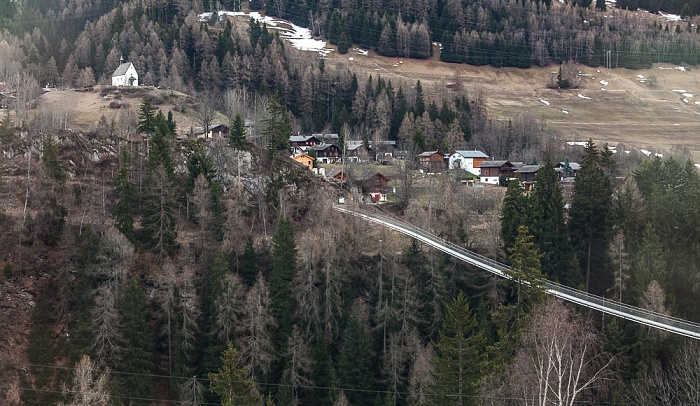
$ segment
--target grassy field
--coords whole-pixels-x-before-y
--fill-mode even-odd
[[[642,70],[612,69],[581,67],[582,81],[580,89],[562,90],[546,88],[550,77],[557,67],[534,68],[526,69],[482,67],[443,63],[436,60],[415,60],[381,57],[371,52],[366,55],[351,51],[348,55],[330,54],[331,61],[350,65],[355,69],[394,80],[413,82],[420,80],[427,93],[448,92],[445,83],[458,80],[469,93],[480,93],[485,101],[490,114],[494,119],[511,118],[526,112],[549,128],[557,130],[571,141],[592,139],[599,143],[607,142],[614,146],[620,142],[632,147],[662,152],[675,146],[688,147],[695,159],[700,161],[700,103],[700,78],[700,71],[690,67],[661,64]]]
[[[563,134],[566,141],[584,141],[591,138],[600,144],[606,142],[616,146],[620,141],[629,147],[663,153],[673,147],[687,147],[696,160],[700,162],[700,103],[700,77],[700,69],[670,65],[658,65],[642,70],[582,68],[582,83],[580,89],[568,90],[549,89],[546,85],[555,67],[525,69],[482,67],[441,63],[436,57],[426,60],[416,60],[382,57],[370,51],[366,54],[351,50],[346,56],[331,51],[327,64],[340,64],[362,73],[371,74],[411,85],[420,80],[426,93],[450,95],[445,83],[458,80],[463,88],[472,94],[480,93],[493,119],[512,118],[527,112],[540,123]],[[109,119],[119,114],[127,114],[125,109],[109,109],[110,100],[104,100],[99,92],[62,91],[43,94],[41,102],[69,109],[70,125],[75,130],[93,129],[102,114]],[[174,112],[181,132],[197,125],[191,116]],[[124,94],[121,101],[131,104],[132,111],[138,111],[139,94]],[[168,91],[163,91],[165,102],[159,107],[167,111],[174,107]]]

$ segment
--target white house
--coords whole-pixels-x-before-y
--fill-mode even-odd
[[[134,66],[131,62],[127,62],[119,65],[119,66],[114,72],[112,76],[112,86],[138,86],[138,74]]]
[[[449,156],[448,169],[463,169],[475,175],[479,176],[481,172],[478,165],[490,157],[483,152],[475,150],[456,150],[451,154]]]

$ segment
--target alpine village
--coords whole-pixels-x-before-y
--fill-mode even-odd
[[[9,406],[206,405],[351,406],[476,405],[700,405],[700,164],[700,62],[700,0],[0,0],[0,404]]]

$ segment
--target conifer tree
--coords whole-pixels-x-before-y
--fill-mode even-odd
[[[143,214],[141,221],[145,244],[157,254],[161,263],[165,258],[165,256],[173,254],[176,249],[176,245],[177,231],[175,217],[175,203],[172,184],[168,175],[164,167],[158,165],[149,175],[144,199]]]
[[[236,114],[235,118],[233,119],[229,133],[229,145],[234,148],[238,150],[244,150],[246,146],[246,131],[244,122],[240,114]]]
[[[42,139],[42,145],[41,143],[42,150],[41,161],[45,169],[51,178],[61,187],[65,182],[67,177],[62,161],[58,158],[58,143],[56,142],[51,134],[47,134]]]
[[[120,168],[114,183],[114,195],[118,200],[112,211],[115,221],[115,226],[129,241],[133,242],[135,237],[134,230],[134,219],[133,210],[137,203],[136,186],[131,182],[129,178],[131,167],[131,156],[126,146],[122,146],[120,154],[121,162]]]
[[[269,151],[279,150],[285,150],[289,148],[289,138],[292,134],[292,128],[288,113],[282,102],[280,95],[277,93],[269,99],[267,106],[268,117],[263,121],[264,127],[262,133],[266,138]]]
[[[435,346],[437,355],[435,362],[437,369],[437,375],[435,391],[437,395],[435,403],[441,405],[464,405],[475,404],[475,398],[478,382],[481,376],[483,363],[483,354],[485,347],[485,340],[482,333],[479,329],[478,323],[470,308],[464,293],[460,291],[454,301],[447,307],[445,316],[439,332],[439,339]]]
[[[270,290],[272,301],[272,313],[277,324],[274,339],[275,347],[278,352],[282,352],[292,329],[292,319],[294,303],[291,283],[296,272],[297,252],[292,226],[290,221],[284,217],[280,217],[277,226],[272,243],[270,283]]]
[[[533,236],[539,251],[543,255],[541,263],[542,272],[549,278],[559,281],[569,286],[576,286],[580,279],[574,269],[574,265],[572,261],[573,253],[569,240],[568,230],[565,220],[563,195],[558,176],[550,159],[546,159],[545,165],[540,168],[535,179],[537,186],[534,190],[530,199],[531,212],[528,230]]]
[[[156,113],[156,109],[153,105],[151,98],[145,98],[142,102],[139,109],[139,119],[137,127],[137,131],[142,134],[149,136],[151,136],[156,133],[157,125],[155,119]]]
[[[374,356],[367,323],[360,311],[354,306],[343,334],[338,355],[337,373],[340,387],[347,389],[367,390],[374,388],[375,366],[373,360]],[[349,403],[353,405],[369,405],[370,403],[364,393],[355,390],[347,392]]]
[[[514,246],[517,236],[519,226],[528,224],[528,199],[525,195],[520,177],[516,177],[515,179],[511,179],[508,184],[501,211],[501,235],[506,253]]]
[[[612,186],[609,178],[600,167],[600,157],[595,145],[590,139],[585,149],[580,171],[577,176],[571,205],[569,227],[572,241],[584,280],[586,291],[602,295],[612,284],[612,277],[608,252],[611,236],[611,224]]]
[[[255,279],[258,273],[257,259],[257,255],[254,244],[253,236],[249,234],[246,241],[240,263],[240,272],[244,282],[247,286],[251,286],[255,283]]]
[[[217,373],[209,373],[210,386],[210,390],[221,398],[222,406],[247,405],[264,405],[264,398],[259,392],[248,368],[239,366],[242,362],[237,351],[230,342],[228,348],[221,354],[221,367]]]
[[[115,361],[113,370],[128,372],[130,374],[113,374],[114,395],[121,396],[127,395],[134,399],[134,404],[143,405],[149,404],[146,400],[152,398],[152,375],[154,367],[153,352],[154,343],[153,336],[149,322],[151,318],[148,309],[147,299],[142,288],[132,280],[123,290],[121,298],[118,305],[121,317],[121,323],[123,343],[121,346],[122,350]]]

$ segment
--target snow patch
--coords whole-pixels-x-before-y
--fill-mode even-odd
[[[589,100],[592,98],[583,95],[579,93],[578,96],[580,98]]]
[[[218,11],[218,16],[243,16],[251,18],[259,22],[264,23],[270,28],[274,28],[280,32],[280,37],[291,43],[292,47],[304,51],[311,51],[318,52],[325,55],[333,50],[326,47],[326,41],[313,39],[311,32],[308,28],[301,27],[284,20],[276,19],[272,17],[265,16],[258,12],[250,12],[250,13],[226,11]],[[207,16],[210,18],[213,13],[204,13],[199,15],[200,20],[208,21]]]
[[[369,51],[358,48],[354,48],[353,51],[360,55],[368,56]]]
[[[542,99],[538,99],[541,100],[539,101],[548,106],[550,105],[550,102],[546,100]]]
[[[693,94],[689,93],[684,93],[681,95],[687,98],[692,98],[694,97]]]
[[[602,81],[598,82],[604,86],[606,86],[610,83],[609,82],[605,80],[600,80]]]
[[[688,99],[684,98],[683,101],[684,103],[688,104],[689,103]]]
[[[641,149],[640,152],[642,152],[644,155],[649,156],[651,155],[651,151],[645,150],[646,149]]]
[[[672,92],[679,93],[684,94],[682,93],[687,93],[687,90],[672,90]]]
[[[570,113],[566,110],[560,110],[563,112],[561,113],[568,114]]]
[[[657,153],[656,152],[655,156],[661,158],[663,158],[663,154]]]
[[[680,71],[682,72],[686,72],[686,68],[682,66],[677,66],[679,67],[675,67],[675,69]]]
[[[682,19],[680,15],[665,13],[661,11],[658,11],[659,15],[666,19],[667,21],[671,22],[675,22],[682,21]]]
[[[570,146],[581,146],[585,147],[589,144],[588,143],[587,141],[570,141],[566,143]]]
[[[349,61],[353,61],[354,59],[354,57],[349,57],[348,59]]]
[[[637,77],[637,78],[642,79],[646,78],[643,76],[645,75],[642,75],[638,74]]]

